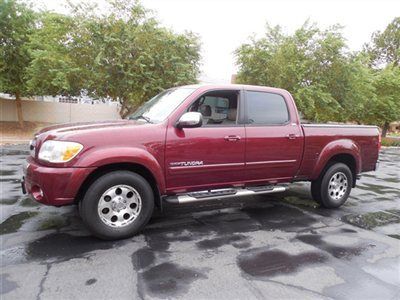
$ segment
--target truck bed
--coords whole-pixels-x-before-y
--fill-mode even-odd
[[[379,132],[378,127],[374,126],[356,125],[317,124],[316,124],[302,124],[302,128],[304,136],[304,151],[302,163],[297,178],[315,179],[315,169],[323,151],[334,150],[336,140],[338,144],[347,143],[350,148],[355,148],[360,155],[360,166],[356,173],[371,171],[375,170],[377,161],[379,154]]]

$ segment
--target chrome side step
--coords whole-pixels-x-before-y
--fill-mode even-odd
[[[169,203],[180,204],[200,201],[209,200],[216,200],[234,197],[238,197],[254,195],[271,193],[284,192],[288,188],[284,186],[263,186],[261,187],[235,188],[218,189],[193,192],[185,194],[181,194],[173,196],[169,196],[164,199]]]

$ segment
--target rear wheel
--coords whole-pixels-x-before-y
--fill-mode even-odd
[[[127,171],[113,171],[98,178],[88,189],[80,205],[80,214],[84,222],[92,233],[96,236],[103,239],[118,239],[130,237],[140,231],[148,222],[152,214],[154,207],[154,196],[150,185],[143,177],[135,173]]]
[[[317,180],[312,182],[311,187],[311,192],[313,199],[317,202],[322,206],[326,208],[335,208],[339,207],[344,204],[348,197],[350,193],[352,187],[353,177],[352,173],[348,166],[342,163],[335,163],[328,167],[325,171]]]

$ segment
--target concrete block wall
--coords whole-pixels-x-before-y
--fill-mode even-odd
[[[93,105],[89,104],[77,104],[53,102],[47,102],[28,100],[22,100],[22,108],[24,121],[37,122],[56,123],[79,122],[94,121],[115,120],[120,119],[120,117],[117,106],[112,106],[100,104]],[[0,121],[17,121],[17,117],[16,104],[15,100],[0,99]]]

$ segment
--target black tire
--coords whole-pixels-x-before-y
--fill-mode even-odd
[[[321,204],[321,199],[320,186],[321,184],[319,178],[316,180],[311,182],[311,193],[313,200],[319,204]]]
[[[82,202],[84,201],[80,200],[78,203],[77,207],[78,209],[78,213],[81,218],[82,205]]]
[[[152,215],[154,208],[154,194],[152,189],[148,182],[141,176],[135,173],[128,171],[113,171],[100,177],[91,184],[86,193],[79,206],[80,214],[83,221],[94,236],[102,239],[111,240],[121,239],[131,237],[140,231],[148,222]],[[103,222],[99,215],[98,210],[99,201],[107,190],[117,185],[122,185],[131,187],[137,191],[141,199],[141,208],[135,219],[133,219],[131,223],[120,227],[113,227]]]
[[[311,193],[314,200],[319,203],[322,207],[327,208],[337,208],[344,204],[348,198],[351,191],[353,180],[353,175],[349,167],[342,163],[334,163],[327,167],[317,180],[311,182]],[[331,181],[332,180],[338,180],[336,191],[332,191],[335,187]],[[347,182],[347,185],[345,186],[344,182]],[[338,177],[333,178],[334,175]],[[343,189],[346,192],[342,192]],[[342,183],[340,181],[343,179]]]

